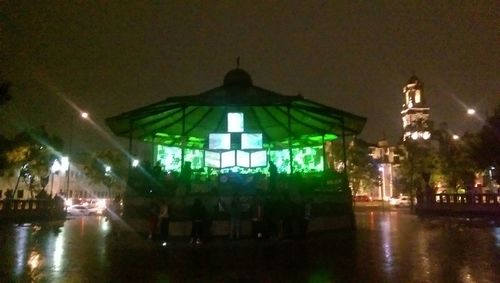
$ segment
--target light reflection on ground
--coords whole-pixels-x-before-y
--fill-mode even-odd
[[[167,248],[163,248],[130,231],[119,233],[102,217],[74,218],[66,221],[22,226],[10,225],[0,227],[0,277],[9,282],[185,282],[400,282],[500,282],[500,276],[494,267],[500,264],[500,229],[485,221],[448,219],[444,218],[420,219],[405,210],[387,212],[377,211],[361,211],[356,214],[358,228],[355,233],[347,232],[316,235],[305,241],[262,241],[244,240],[236,243],[221,239],[195,247],[189,245],[185,239],[174,239]]]

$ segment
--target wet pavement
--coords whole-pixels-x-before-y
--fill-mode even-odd
[[[437,218],[420,219],[403,209],[383,212],[379,210],[361,209],[356,214],[358,230],[312,235],[305,241],[279,240],[254,241],[250,239],[232,242],[227,239],[218,239],[196,246],[190,245],[186,239],[172,239],[166,248],[126,229],[115,230],[103,217],[85,217],[50,223],[17,225],[4,225],[0,227],[0,282],[311,282],[315,283],[332,282],[500,282],[500,226],[486,220]]]

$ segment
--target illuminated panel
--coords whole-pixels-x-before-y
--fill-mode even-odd
[[[184,152],[184,161],[187,162],[191,162],[191,168],[194,169],[199,169],[203,168],[204,164],[203,159],[203,150],[195,149],[185,149]]]
[[[262,149],[262,143],[263,145],[262,138],[262,134],[260,133],[242,133],[241,136],[241,149]]]
[[[222,151],[221,158],[221,168],[230,167],[236,166],[236,158],[235,154],[236,154],[234,150],[229,151],[223,152]]]
[[[231,135],[227,133],[210,133],[209,136],[209,149],[213,150],[220,149],[230,149],[231,145]]]
[[[323,162],[323,150],[321,146],[316,147],[312,147],[296,148],[292,149],[293,161],[293,168],[294,172],[320,172],[324,171]]]
[[[170,147],[162,145],[157,145],[157,151],[156,160],[159,161],[164,171],[180,171],[181,168],[182,152],[181,148],[175,147]]]
[[[215,168],[220,168],[221,162],[221,157],[220,153],[216,152],[209,151],[205,151],[205,166]]]
[[[248,152],[237,150],[236,152],[237,166],[244,167],[250,167],[250,156],[249,152]]]
[[[289,174],[290,172],[290,156],[289,151],[288,149],[284,149],[282,150],[274,150],[270,151],[270,160],[272,160],[275,164],[279,173],[284,173]]]
[[[267,155],[266,151],[262,150],[264,151],[258,151],[250,153],[250,166],[253,167],[258,167],[267,166]]]
[[[228,127],[228,132],[237,132],[239,133],[244,131],[244,114],[242,113],[227,113]]]

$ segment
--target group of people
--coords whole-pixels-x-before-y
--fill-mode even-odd
[[[309,221],[311,217],[311,211],[312,205],[310,200],[304,201],[300,203],[292,201],[286,194],[281,196],[272,196],[262,199],[258,197],[254,197],[249,203],[244,202],[240,196],[236,194],[229,200],[218,199],[213,211],[208,210],[200,198],[195,199],[189,209],[189,216],[192,224],[191,228],[190,243],[195,244],[199,244],[212,236],[212,222],[216,219],[228,219],[229,227],[228,235],[231,240],[237,240],[241,238],[242,220],[249,220],[251,224],[251,237],[257,239],[265,239],[263,238],[279,239],[304,238],[307,232]],[[151,203],[149,222],[149,239],[160,241],[161,245],[166,246],[168,241],[171,212],[166,200]]]

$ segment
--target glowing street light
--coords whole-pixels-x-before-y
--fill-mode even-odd
[[[140,163],[138,159],[134,159],[132,162],[132,167],[137,167],[139,164]]]
[[[460,137],[456,134],[453,134],[452,137],[453,140],[459,140]]]
[[[474,115],[476,112],[476,110],[472,108],[468,108],[470,109],[467,109],[467,114],[470,115]]]
[[[70,159],[72,154],[73,134],[73,130],[75,117],[70,122],[70,137],[68,155],[67,161],[68,161],[67,169],[66,182],[66,197],[69,198],[70,188],[70,180],[71,168]],[[88,112],[80,112],[80,117],[85,120],[89,120],[89,116]]]

